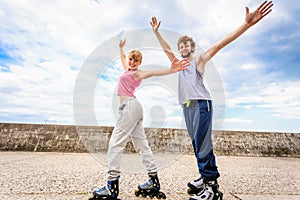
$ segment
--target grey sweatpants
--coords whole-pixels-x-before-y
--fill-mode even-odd
[[[119,107],[119,117],[117,121],[110,139],[109,144],[107,155],[108,163],[108,179],[113,180],[119,177],[121,172],[120,169],[121,159],[123,151],[128,141],[129,137],[131,137],[135,150],[141,155],[143,163],[148,173],[157,173],[157,166],[152,152],[147,141],[143,125],[143,110],[141,105],[136,98],[132,97],[127,97]]]

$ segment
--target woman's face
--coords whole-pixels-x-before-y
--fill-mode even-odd
[[[138,67],[141,63],[141,62],[133,58],[129,58],[128,61],[129,70],[134,70],[138,69]]]

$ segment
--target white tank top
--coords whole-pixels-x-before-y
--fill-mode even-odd
[[[183,70],[179,72],[178,89],[178,94],[179,104],[183,105],[184,104],[189,100],[194,100],[198,99],[205,100],[211,100],[211,97],[209,92],[206,88],[203,82],[203,75],[205,74],[200,74],[200,73],[197,69],[196,64],[196,60],[195,58],[191,61],[190,62],[190,66],[188,66],[187,70]]]

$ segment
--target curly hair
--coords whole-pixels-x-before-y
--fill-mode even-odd
[[[192,52],[194,52],[195,47],[195,43],[192,37],[190,37],[186,35],[179,37],[177,44],[178,49],[179,51],[179,44],[181,43],[186,44],[189,40],[191,44],[191,46],[193,50]]]

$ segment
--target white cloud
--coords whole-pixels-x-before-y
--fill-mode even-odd
[[[12,114],[22,114],[43,116],[43,118],[56,118],[60,121],[71,121],[72,117],[72,109],[73,91],[77,73],[74,69],[79,69],[83,63],[85,57],[104,39],[111,37],[111,33],[117,33],[122,22],[121,18],[129,13],[121,5],[114,7],[115,4],[110,1],[105,1],[99,5],[91,1],[48,1],[50,2],[32,1],[3,1],[1,4],[1,12],[0,17],[2,22],[0,28],[1,42],[5,44],[7,53],[12,57],[19,60],[19,64],[9,65],[10,73],[0,72],[1,91],[13,91],[5,94],[6,98],[2,100],[6,105],[0,109],[3,113]],[[117,13],[120,18],[113,17]],[[128,3],[124,6],[131,6]]]
[[[244,85],[235,91],[229,93],[227,100],[227,106],[232,107],[230,108],[241,107],[246,108],[250,106],[252,108],[254,107],[258,109],[263,108],[267,108],[274,116],[282,118],[300,118],[300,81],[283,81],[281,82],[277,82],[271,83],[263,82],[252,86],[248,85]]]
[[[0,72],[1,77],[0,82],[1,87],[0,94],[6,97],[2,100],[5,106],[0,107],[1,112],[11,114],[44,116],[42,120],[53,117],[57,118],[60,121],[71,121],[72,111],[72,99],[75,77],[76,79],[76,73],[68,68],[65,64],[57,62],[46,62],[39,66],[27,66],[22,67],[18,66],[10,66],[12,72],[8,73]],[[9,93],[5,91],[10,90]],[[2,87],[5,86],[6,90]]]
[[[240,118],[225,118],[224,121],[225,124],[228,124],[226,123],[231,124],[229,123],[235,124],[239,124],[239,126],[243,126],[243,124],[246,125],[248,125],[252,123],[252,120]]]
[[[241,65],[241,67],[240,68],[244,70],[253,70],[257,68],[258,67],[257,64],[251,63],[246,64]]]
[[[243,22],[245,7],[247,3],[252,11],[262,2],[257,0],[253,1],[219,0],[212,2],[195,0],[187,2],[182,0],[174,1],[170,0],[164,1],[113,1],[105,0],[99,1],[85,0],[43,1],[33,0],[15,1],[3,0],[0,4],[0,38],[1,46],[15,61],[0,68],[5,69],[9,66],[10,72],[0,71],[0,93],[4,98],[0,99],[2,105],[0,111],[8,116],[17,113],[44,116],[42,120],[62,122],[71,121],[73,117],[72,110],[74,87],[78,73],[84,62],[94,49],[115,35],[126,36],[126,32],[140,28],[150,28],[149,21],[152,16],[156,16],[162,21],[161,28],[178,31],[178,33],[191,35],[201,47],[206,49]],[[276,45],[272,56],[278,56],[278,52],[284,53],[294,45],[285,41],[298,40],[298,28],[295,24],[298,18],[294,16],[300,4],[296,5],[291,1],[274,2],[273,12],[235,42],[220,52],[213,60],[219,71],[225,87],[219,84],[213,85],[217,91],[214,96],[217,100],[222,99],[222,92],[226,92],[226,105],[233,107],[241,107],[249,109],[257,108],[268,109],[275,117],[294,118],[299,118],[299,81],[284,79],[279,83],[274,74],[268,74],[268,62],[256,56],[258,52],[266,52],[268,45],[257,43],[262,37]],[[116,81],[116,76],[108,76],[98,84],[95,93],[95,110],[98,122],[110,123],[113,116],[115,82],[108,81]],[[181,122],[181,111],[176,99],[168,100],[168,90],[156,91],[157,98],[152,95],[153,89],[145,89],[141,99],[145,100],[146,113],[150,112],[152,101],[164,106],[167,117],[165,123],[175,125]],[[149,55],[146,48],[143,65],[159,64],[164,66],[170,64],[162,52],[153,50]],[[283,24],[287,25],[291,24],[293,34],[283,35],[278,31]],[[119,74],[119,61],[115,61],[115,67],[107,68],[106,74]],[[135,41],[143,42],[144,37],[137,36]],[[168,81],[159,80],[162,85],[168,85]],[[238,119],[247,123],[246,117]],[[97,113],[107,113],[104,116]],[[175,91],[175,87],[168,87]],[[154,77],[153,82],[158,81]]]

